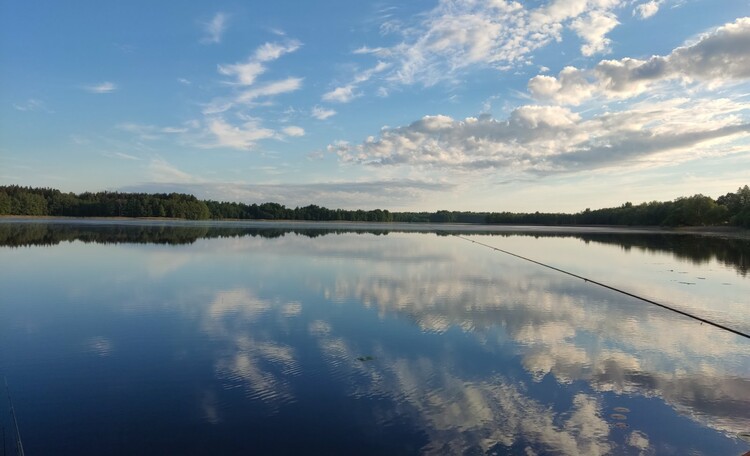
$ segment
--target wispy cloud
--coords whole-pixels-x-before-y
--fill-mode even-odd
[[[223,35],[227,28],[229,16],[222,12],[217,12],[211,20],[203,24],[204,37],[201,39],[201,43],[206,44],[217,44],[221,42]]]
[[[305,135],[305,130],[302,128],[298,126],[290,126],[283,128],[282,131],[285,135],[292,137],[300,137]]]
[[[296,40],[290,40],[283,43],[266,43],[258,47],[254,53],[245,61],[232,64],[222,64],[218,66],[219,73],[226,76],[234,77],[236,79],[232,83],[237,85],[246,86],[254,84],[257,77],[266,72],[267,68],[264,63],[275,60],[288,53],[296,51],[302,44]]]
[[[332,109],[322,108],[324,107],[315,106],[311,112],[311,116],[319,120],[324,120],[329,118],[335,115],[336,111]]]
[[[92,84],[84,86],[84,89],[92,93],[99,94],[103,94],[110,93],[115,91],[119,88],[115,83],[106,81],[96,84]]]
[[[349,83],[343,86],[337,87],[321,96],[323,101],[342,103],[347,103],[361,95],[355,91],[359,85],[368,81],[375,75],[389,68],[390,64],[385,62],[380,61],[373,67],[357,73]]]
[[[138,157],[133,155],[120,152],[106,152],[102,154],[107,157],[113,158],[117,158],[126,160],[137,161],[141,161],[142,159]]]
[[[457,0],[439,1],[435,8],[420,15],[412,23],[394,22],[390,15],[383,16],[383,32],[402,39],[392,46],[361,46],[353,52],[358,55],[372,55],[385,65],[380,84],[401,85],[419,84],[429,86],[445,81],[456,81],[467,71],[477,68],[492,68],[504,71],[531,64],[533,52],[554,42],[562,41],[568,29],[582,40],[581,53],[585,56],[608,52],[610,42],[607,36],[618,24],[617,11],[629,3],[623,0],[551,0],[535,7],[533,2]],[[324,99],[341,102],[353,100],[358,84],[354,82],[340,85],[324,95]]]
[[[274,130],[262,127],[258,119],[250,119],[238,125],[234,125],[229,123],[222,118],[215,118],[208,121],[208,130],[213,136],[216,142],[208,146],[211,147],[226,147],[244,150],[249,150],[255,147],[256,142],[263,139],[273,138],[278,135]]]
[[[44,102],[40,100],[31,98],[21,103],[14,103],[13,106],[15,110],[27,112],[34,111],[40,111],[48,113],[52,113],[55,112],[48,108]]]
[[[183,192],[193,194],[200,198],[204,198],[234,201],[273,201],[293,207],[311,204],[319,204],[332,208],[373,209],[378,207],[391,209],[401,206],[412,204],[428,195],[451,191],[456,185],[444,182],[413,179],[398,179],[355,181],[342,181],[278,184],[255,184],[220,182],[186,182],[178,180],[170,182],[160,179],[153,182],[128,187],[121,189],[129,191],[166,192]],[[166,164],[167,169],[172,169],[171,165]],[[165,163],[157,163],[159,168]]]
[[[147,168],[151,177],[155,182],[186,183],[196,183],[202,180],[179,169],[160,157],[151,158]]]

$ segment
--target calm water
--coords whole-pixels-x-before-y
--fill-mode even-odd
[[[7,377],[26,451],[28,455],[297,454],[697,454],[740,455],[750,447],[739,435],[750,430],[750,340],[452,236],[436,233],[333,230],[234,224],[56,224],[20,223],[0,221],[0,373]],[[461,235],[540,260],[750,332],[750,241],[667,234],[535,231]],[[12,443],[7,399],[0,400],[9,455]]]

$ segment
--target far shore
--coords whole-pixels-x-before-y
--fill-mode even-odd
[[[152,217],[137,218],[121,217],[76,217],[54,216],[27,216],[1,215],[0,223],[44,222],[53,223],[122,225],[210,226],[215,227],[221,226],[259,228],[366,230],[429,232],[443,231],[471,233],[494,232],[586,233],[677,234],[688,234],[734,238],[750,239],[750,230],[744,228],[731,226],[697,226],[675,227],[647,226],[585,225],[508,225],[486,224],[448,223],[369,222],[339,221],[271,220],[243,219],[198,220]]]

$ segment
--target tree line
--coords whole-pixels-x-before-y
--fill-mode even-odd
[[[191,244],[200,239],[257,237],[276,238],[292,235],[314,238],[321,236],[333,236],[346,233],[384,235],[397,232],[409,232],[388,225],[375,229],[344,229],[241,226],[231,224],[94,224],[73,222],[57,223],[36,222],[32,223],[0,223],[0,247],[50,246],[65,242],[79,241],[86,243],[118,244],[123,243],[177,245]],[[488,231],[480,226],[473,232],[496,237],[533,236],[539,238],[575,238],[587,243],[592,242],[602,244],[617,245],[626,250],[635,249],[650,252],[668,252],[678,258],[698,263],[705,263],[715,260],[735,269],[740,274],[744,276],[750,271],[750,243],[746,239],[705,236],[697,240],[696,236],[687,234],[653,234],[598,232],[565,233],[516,231]],[[452,231],[448,228],[437,235],[454,233],[465,234],[467,231]]]
[[[434,212],[391,212],[387,210],[355,210],[331,209],[315,205],[291,208],[272,202],[257,204],[200,200],[193,195],[178,193],[139,193],[105,192],[65,193],[55,189],[12,186],[0,186],[0,215],[64,216],[81,217],[163,217],[194,220],[231,219],[384,222],[440,223],[477,223],[531,225],[607,225],[684,226],[732,225],[750,228],[750,188],[746,185],[715,199],[700,194],[664,202],[655,201],[634,205],[628,202],[618,207],[587,210],[576,213],[551,213],[475,212],[442,210]]]

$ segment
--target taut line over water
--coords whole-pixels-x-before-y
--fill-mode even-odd
[[[15,411],[11,397],[9,388],[7,380],[7,377],[4,377],[6,391],[10,407],[11,416],[13,420],[15,436],[16,444],[16,452],[18,456],[23,456],[25,455],[23,447]],[[4,430],[3,433],[4,436]]]
[[[645,302],[668,310],[732,333],[750,339],[750,334],[745,333],[718,323],[689,313],[675,308],[649,299],[626,291],[594,280],[526,257],[463,236],[457,234],[445,233],[450,234],[456,237],[511,256],[542,266],[553,270],[591,283],[608,289],[637,299]]]

